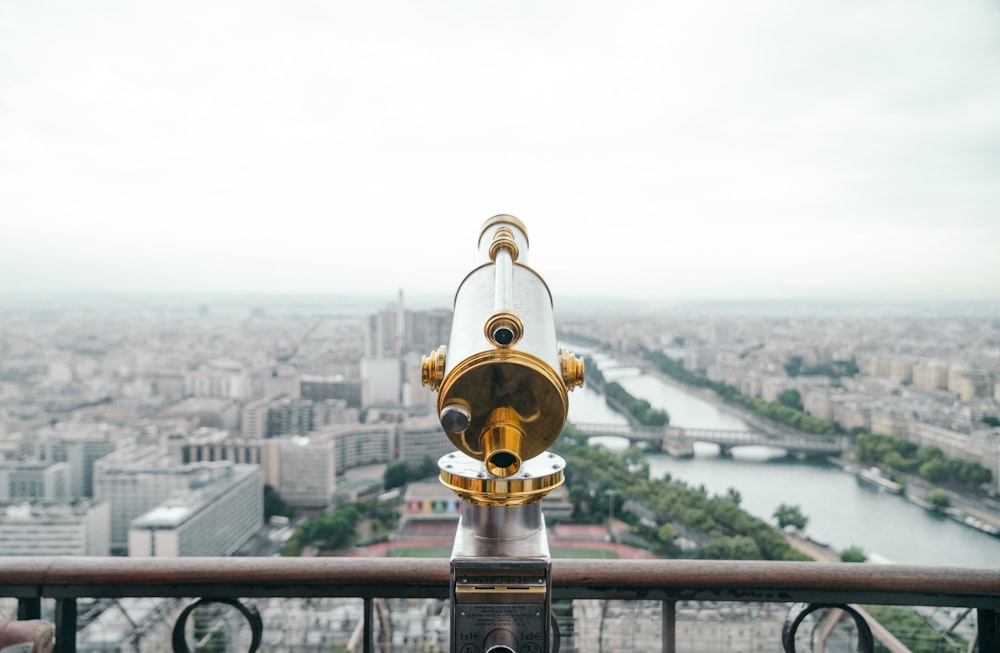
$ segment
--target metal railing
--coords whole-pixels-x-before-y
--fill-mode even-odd
[[[376,651],[373,601],[385,598],[449,598],[449,560],[431,558],[159,558],[22,557],[0,559],[0,596],[18,598],[18,617],[38,618],[43,599],[55,599],[56,651],[76,651],[77,598],[167,597],[225,601],[269,597],[353,597],[363,600],[363,651]],[[805,562],[662,560],[597,560],[555,559],[552,563],[553,599],[593,599],[662,602],[662,651],[676,652],[676,605],[681,601],[752,603],[769,602],[796,604],[800,616],[815,606],[838,605],[944,606],[976,610],[978,650],[984,653],[1000,651],[1000,569]]]

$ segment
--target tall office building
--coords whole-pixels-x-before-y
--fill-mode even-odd
[[[397,424],[361,424],[331,425],[311,433],[306,437],[287,437],[280,440],[279,456],[280,476],[275,488],[286,503],[303,508],[324,508],[332,504],[337,489],[338,477],[342,477],[347,470],[373,465],[384,465],[392,461]]]
[[[397,310],[386,309],[368,316],[364,323],[364,336],[365,358],[394,358],[397,354],[398,339],[401,335],[402,325],[399,324],[399,315]]]
[[[418,403],[432,403],[430,394],[424,391],[420,383],[420,357],[448,342],[452,318],[451,310],[410,311],[404,310],[402,292],[395,310],[388,309],[369,315],[364,324],[364,341],[365,347],[361,370],[365,393],[363,400],[365,406],[373,404],[387,404],[414,405]]]
[[[403,371],[403,361],[395,358],[366,358],[361,360],[361,375],[363,383],[363,393],[362,402],[364,406],[379,405],[402,405]]]
[[[263,494],[260,468],[255,465],[233,465],[224,463],[208,475],[196,471],[199,481],[191,483],[190,490],[185,496],[172,497],[131,522],[128,537],[128,552],[133,557],[227,556],[237,551],[263,525]]]
[[[172,497],[189,497],[192,491],[201,489],[218,482],[228,482],[232,477],[233,463],[227,461],[205,462],[182,465],[170,464],[165,450],[158,446],[123,448],[99,460],[95,469],[95,498],[109,502],[111,514],[111,544],[113,552],[123,552],[127,550],[131,522]]]
[[[364,357],[369,358],[396,358],[408,352],[417,352],[426,353],[448,342],[453,315],[451,310],[440,309],[415,311],[403,310],[401,295],[397,306],[369,315],[364,322]]]
[[[27,458],[59,463],[64,462],[68,464],[69,484],[67,490],[71,498],[93,497],[93,472],[95,461],[115,450],[115,445],[108,432],[96,428],[88,429],[72,429],[64,431],[43,428],[39,433],[39,437],[29,442],[21,453]]]
[[[287,504],[301,508],[324,509],[332,504],[336,488],[336,471],[334,447],[332,442],[329,438],[301,437],[282,438],[279,450],[280,461],[279,465],[280,477],[276,489],[281,497]]]
[[[240,422],[240,434],[247,438],[258,439],[263,439],[267,437],[268,418],[270,399],[266,398],[254,401],[247,404],[242,408]]]
[[[50,502],[67,501],[72,498],[69,493],[69,465],[64,462],[20,461],[0,463],[0,503],[15,503],[25,501],[43,501]]]
[[[336,475],[342,474],[348,469],[363,466],[390,463],[394,458],[393,450],[396,438],[396,424],[354,424],[352,425],[331,425],[313,435],[319,438],[329,439],[333,444],[335,453]]]

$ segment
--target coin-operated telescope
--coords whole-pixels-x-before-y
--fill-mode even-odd
[[[523,222],[507,214],[487,219],[481,230],[478,249],[485,262],[470,272],[460,284],[454,300],[454,313],[449,343],[422,359],[422,383],[438,391],[437,409],[443,429],[458,450],[439,459],[440,480],[463,501],[451,559],[451,653],[549,653],[551,645],[551,560],[540,501],[564,481],[565,460],[546,450],[557,440],[568,414],[568,391],[583,385],[584,362],[557,345],[550,291],[542,278],[526,264],[528,237]]]

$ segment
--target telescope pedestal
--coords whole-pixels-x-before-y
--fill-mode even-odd
[[[516,476],[498,479],[487,472],[484,463],[457,452],[444,456],[439,462],[442,482],[452,488],[463,500],[451,558],[451,653],[548,653],[551,649],[550,619],[551,611],[551,560],[541,501],[550,490],[562,483],[565,462],[561,457],[548,453],[525,462]]]
[[[551,562],[544,520],[538,503],[512,507],[482,506],[464,503],[451,559],[451,653],[547,653],[550,649],[549,618],[551,611]]]

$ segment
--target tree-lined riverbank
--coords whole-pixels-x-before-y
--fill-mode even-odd
[[[875,561],[918,564],[996,567],[1000,558],[1000,540],[923,509],[898,496],[886,494],[859,482],[837,464],[814,461],[806,462],[782,457],[782,450],[734,449],[732,458],[719,458],[713,445],[696,444],[694,459],[677,459],[658,452],[646,452],[652,476],[660,478],[666,473],[695,487],[704,486],[709,493],[725,495],[729,488],[736,488],[742,496],[741,508],[767,521],[780,503],[798,503],[809,519],[808,534],[841,550],[858,545]],[[630,393],[670,412],[672,424],[706,429],[753,430],[754,426],[741,418],[746,414],[724,403],[708,389],[695,389],[656,373],[624,368],[610,356],[595,355],[597,362],[605,368],[604,376],[623,385]],[[612,415],[602,396],[589,387],[570,396],[570,421],[611,423]],[[626,448],[627,442],[606,438],[608,446]]]

